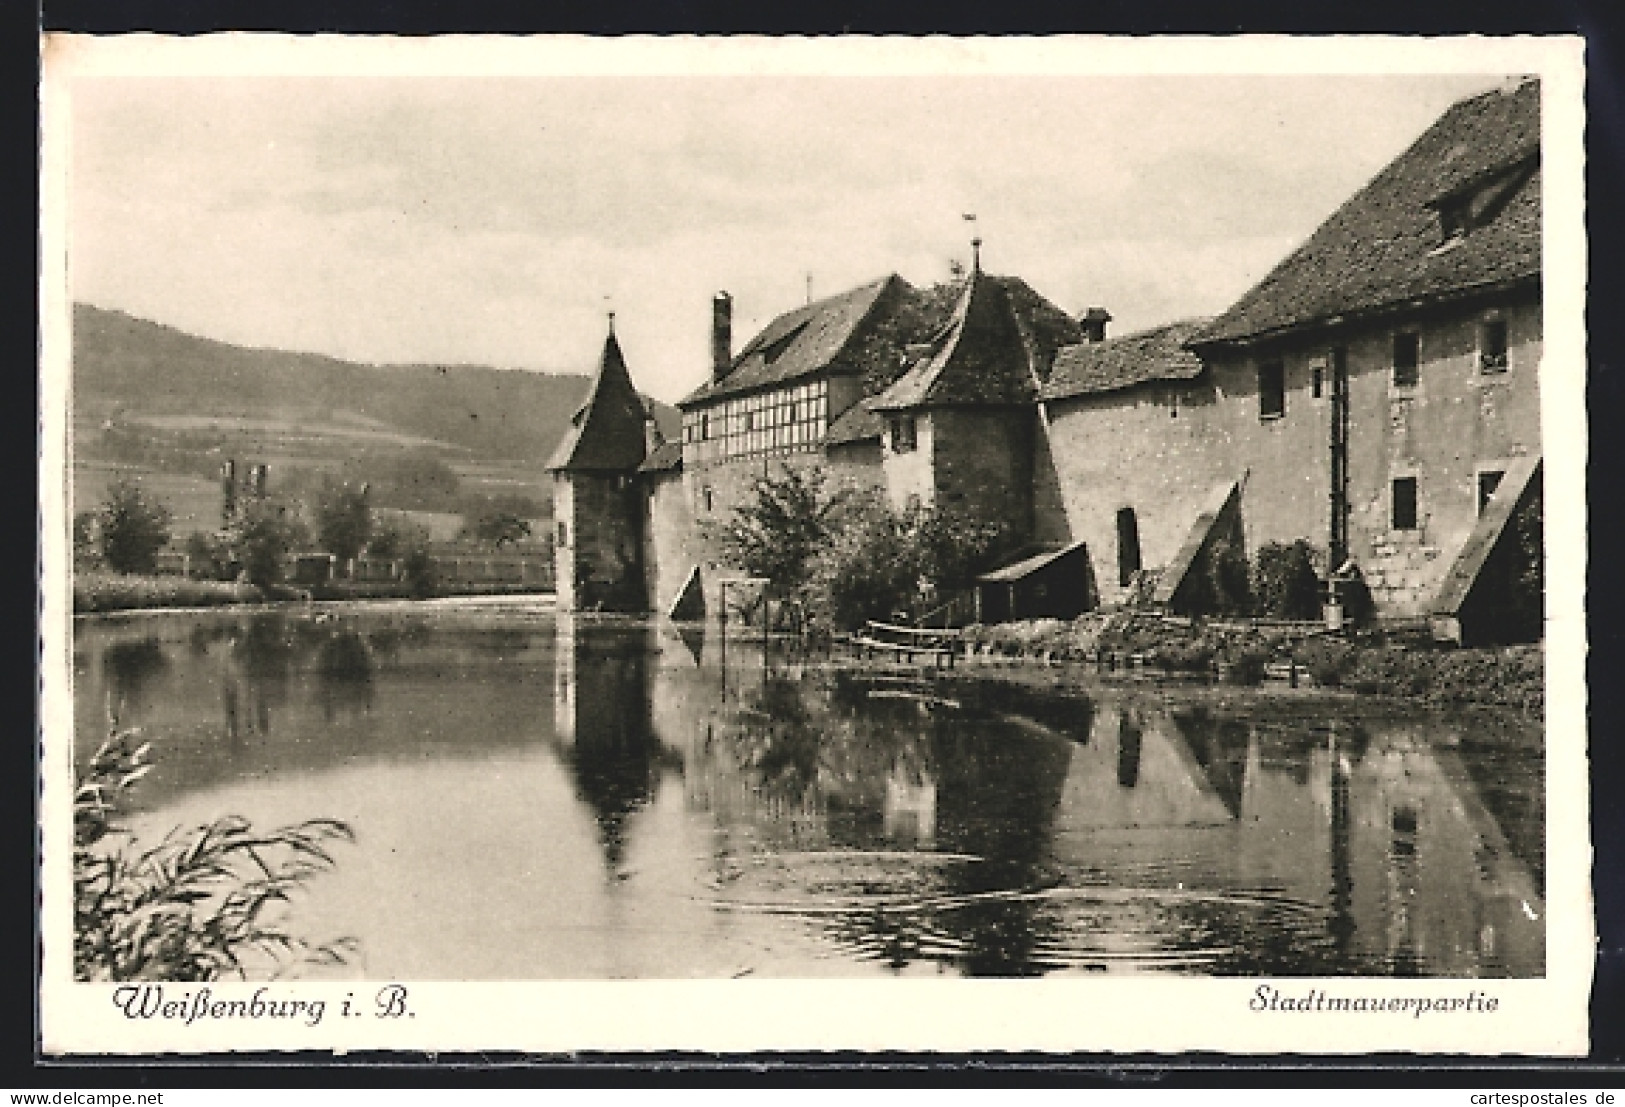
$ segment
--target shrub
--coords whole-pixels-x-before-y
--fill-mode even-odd
[[[1289,544],[1268,542],[1257,551],[1252,572],[1253,596],[1258,614],[1284,619],[1311,620],[1320,615],[1320,585],[1311,548],[1305,540],[1299,539]]]
[[[1348,643],[1324,638],[1313,638],[1300,643],[1293,652],[1294,660],[1305,667],[1309,674],[1318,685],[1331,688],[1340,686],[1354,662],[1355,648]]]
[[[187,556],[190,575],[195,578],[214,581],[229,580],[234,576],[231,552],[227,543],[217,536],[194,530],[187,537],[182,547]]]
[[[809,568],[808,601],[813,616],[843,630],[860,626],[867,619],[887,617],[910,604],[919,582],[918,554],[909,541],[900,520],[879,501],[870,500],[849,510],[846,524],[815,556]]]
[[[1227,673],[1229,682],[1241,685],[1254,686],[1261,683],[1272,651],[1267,643],[1255,637],[1249,636],[1227,644],[1223,656],[1228,665]]]
[[[149,498],[136,482],[121,478],[112,485],[97,514],[96,531],[102,559],[109,568],[122,573],[140,573],[153,571],[157,552],[170,540],[170,514],[164,506]]]
[[[329,843],[354,840],[349,826],[336,820],[320,819],[257,834],[246,820],[231,815],[201,827],[170,832],[157,846],[142,850],[117,821],[132,787],[150,770],[149,747],[134,730],[115,730],[94,754],[78,782],[74,803],[74,972],[80,981],[170,980],[205,981],[232,975],[245,979],[263,969],[278,973],[300,964],[346,964],[357,945],[349,938],[317,946],[283,928],[279,920],[292,896],[313,877],[333,867]]]

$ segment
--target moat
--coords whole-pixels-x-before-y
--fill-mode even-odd
[[[82,759],[105,734],[110,716],[153,737],[155,770],[137,786],[132,824],[144,840],[231,812],[268,826],[324,815],[349,821],[358,837],[295,905],[301,932],[360,939],[359,975],[397,980],[1135,973],[1533,977],[1544,974],[1544,755],[1538,720],[1487,712],[1435,714],[1398,703],[1112,683],[1065,695],[965,673],[946,683],[849,668],[743,635],[567,617],[516,602],[507,606],[157,614],[78,623],[74,643],[76,750]]]

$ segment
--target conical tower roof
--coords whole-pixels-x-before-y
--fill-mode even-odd
[[[646,446],[644,426],[647,410],[643,400],[632,385],[626,363],[611,324],[595,374],[585,401],[572,417],[571,424],[547,465],[549,471],[635,471],[645,458]]]
[[[878,411],[937,405],[1031,403],[1035,397],[1035,382],[1023,333],[1003,283],[976,268],[970,274],[949,322],[933,345],[933,349],[869,405]]]

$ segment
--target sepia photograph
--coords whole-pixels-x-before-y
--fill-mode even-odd
[[[230,36],[183,41],[47,39],[43,546],[46,1048],[123,1052],[248,1048],[657,1046],[786,1047],[1405,1049],[1583,1052],[1590,965],[1583,661],[1584,359],[1578,46],[1572,40],[942,43],[898,41],[388,44]]]

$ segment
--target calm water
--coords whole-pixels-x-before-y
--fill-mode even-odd
[[[724,661],[716,633],[558,620],[543,610],[156,615],[79,627],[74,654],[80,755],[103,737],[110,712],[159,740],[133,823],[143,838],[233,812],[266,826],[324,815],[349,820],[359,838],[297,904],[298,928],[316,938],[359,937],[364,976],[408,980],[1109,972],[1538,976],[1544,971],[1543,780],[1538,726],[1495,716],[1436,716],[1337,700],[1108,686],[1070,697],[984,681],[938,686],[796,662],[730,637]]]

